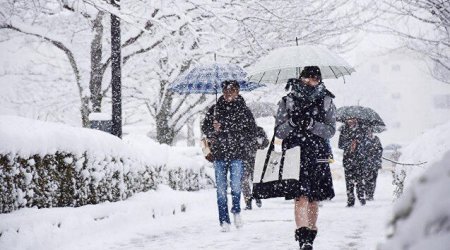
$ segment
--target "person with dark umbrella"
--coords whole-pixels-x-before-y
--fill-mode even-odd
[[[295,220],[296,224],[295,237],[299,244],[301,250],[311,250],[318,231],[317,224],[319,206],[317,202],[331,199],[335,196],[329,162],[331,154],[329,140],[335,133],[336,128],[335,107],[332,100],[335,96],[326,89],[322,81],[320,68],[316,66],[305,66],[300,75],[300,79],[291,79],[287,82],[291,92],[280,101],[276,119],[275,135],[282,140],[282,147],[286,149],[301,146],[300,179],[297,186],[289,187],[285,199],[295,199]]]
[[[347,207],[352,207],[355,203],[355,185],[358,199],[363,207],[366,203],[365,192],[364,172],[366,152],[365,151],[365,145],[367,140],[368,128],[361,122],[354,118],[349,118],[340,129],[340,133],[338,145],[339,148],[344,150],[343,159],[343,163],[345,176],[347,195]]]

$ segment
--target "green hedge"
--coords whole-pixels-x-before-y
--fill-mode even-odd
[[[192,191],[214,186],[213,177],[207,174],[204,167],[196,170],[182,167],[167,169],[163,166],[148,166],[143,162],[128,158],[117,158],[109,156],[100,157],[91,155],[86,152],[82,155],[76,155],[65,152],[56,152],[55,154],[42,156],[36,155],[25,158],[16,154],[0,154],[0,213],[7,213],[25,207],[36,207],[40,208],[57,207],[76,207],[89,204],[96,204],[106,201],[116,201],[123,200],[136,193],[156,189],[157,185],[162,183],[167,184],[174,189]]]

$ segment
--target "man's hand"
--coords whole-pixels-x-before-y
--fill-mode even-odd
[[[356,150],[357,142],[356,140],[352,140],[350,148],[350,152],[354,152]]]
[[[213,126],[216,133],[221,131],[221,124],[216,120],[213,121]]]

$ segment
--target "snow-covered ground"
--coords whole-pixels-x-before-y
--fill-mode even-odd
[[[219,231],[214,189],[195,192],[184,192],[174,191],[165,186],[160,186],[159,190],[139,194],[125,201],[76,208],[24,209],[8,214],[0,214],[0,249],[40,249],[44,250],[55,249],[96,249],[238,249],[298,249],[297,243],[293,240],[295,225],[293,218],[293,202],[282,199],[264,200],[262,208],[255,207],[250,211],[242,211],[244,227],[238,230],[234,228],[228,234]],[[391,175],[388,170],[380,173],[375,201],[369,203],[364,207],[357,205],[353,208],[346,208],[345,186],[342,168],[336,165],[334,169],[336,197],[331,201],[322,203],[318,224],[319,233],[315,243],[316,249],[340,250],[345,249],[375,249],[377,244],[385,235],[385,227],[391,211],[392,195]]]

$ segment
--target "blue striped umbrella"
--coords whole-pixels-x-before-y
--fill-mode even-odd
[[[174,92],[182,94],[195,93],[216,94],[222,92],[221,83],[227,80],[235,80],[239,82],[241,91],[250,91],[265,85],[245,81],[247,74],[240,66],[233,64],[223,64],[213,63],[215,64],[197,66],[193,68],[186,73],[177,78],[174,83],[170,84],[169,89]]]

